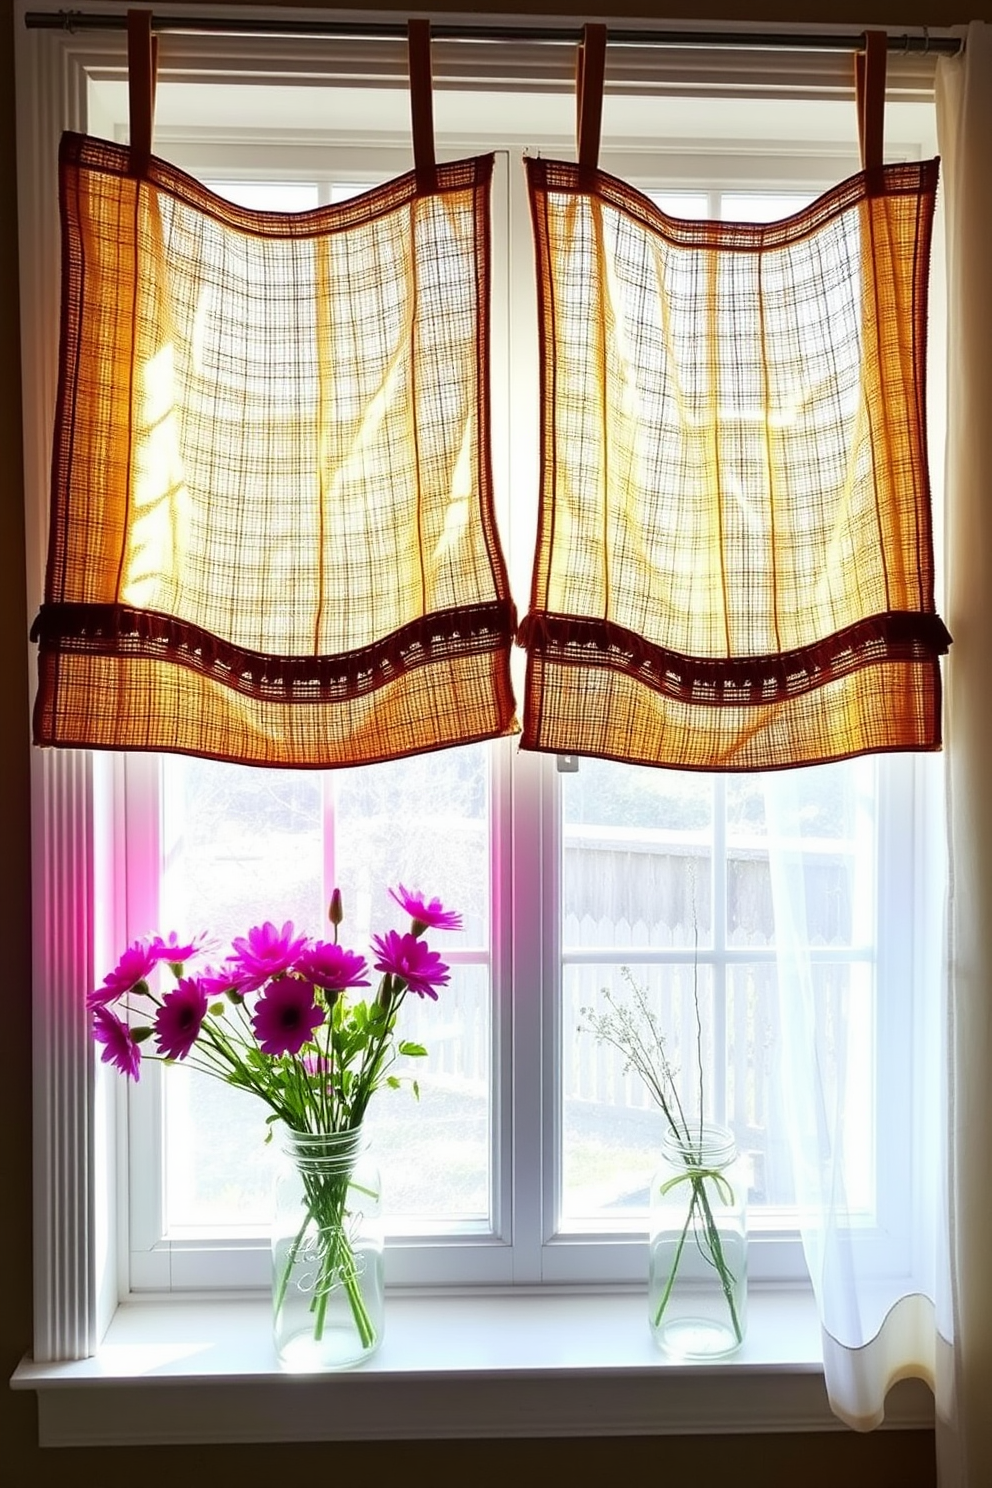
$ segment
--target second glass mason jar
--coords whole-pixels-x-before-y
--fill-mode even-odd
[[[652,1181],[650,1200],[649,1267],[649,1320],[657,1345],[674,1358],[711,1359],[731,1353],[742,1344],[746,1327],[747,1277],[747,1175],[732,1133],[726,1127],[698,1122],[686,1121],[685,1131],[666,1133],[660,1166]]]
[[[348,1368],[368,1358],[383,1339],[384,1321],[383,1230],[381,1219],[381,1185],[378,1169],[370,1155],[362,1127],[350,1131],[317,1135],[283,1131],[283,1164],[276,1183],[275,1217],[272,1238],[274,1339],[281,1362],[290,1370],[309,1371]]]

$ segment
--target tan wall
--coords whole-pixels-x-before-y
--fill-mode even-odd
[[[475,1479],[485,1463],[487,1481],[509,1472],[526,1488],[546,1475],[581,1486],[599,1480],[690,1481],[698,1488],[718,1483],[811,1488],[842,1483],[847,1488],[924,1488],[935,1483],[932,1437],[927,1433],[880,1432],[864,1438],[848,1432],[804,1436],[554,1442],[363,1444],[330,1446],[69,1450],[42,1452],[37,1448],[34,1397],[0,1388],[0,1475],[8,1488],[76,1483],[83,1488],[136,1484],[146,1488],[238,1483],[243,1488],[280,1481],[314,1481],[346,1475],[353,1480],[432,1483],[438,1488]],[[0,672],[7,696],[0,713],[0,1096],[2,1102],[0,1192],[0,1369],[6,1379],[31,1344],[28,718],[29,674],[24,642],[26,627],[24,583],[15,188],[13,32],[9,0],[0,0],[0,428],[0,551],[5,557],[4,583],[0,586]],[[992,21],[992,1],[879,0],[867,14],[852,0],[764,0],[757,10],[745,0],[680,0],[663,8],[646,0],[619,0],[625,16],[745,21],[944,26],[974,18]],[[569,0],[499,0],[498,13],[577,15]],[[433,13],[469,11],[472,0],[451,0],[433,6]],[[37,9],[67,6],[71,0],[38,0]],[[225,0],[202,0],[205,9],[217,9]]]

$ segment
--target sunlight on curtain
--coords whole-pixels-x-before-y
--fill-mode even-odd
[[[578,165],[531,157],[526,161],[537,254],[541,329],[542,445],[541,512],[530,609],[519,636],[528,653],[522,747],[682,768],[757,770],[832,760],[883,749],[934,749],[940,742],[940,657],[950,638],[935,612],[924,403],[929,238],[937,179],[936,161],[882,165],[849,178],[794,215],[772,223],[708,222],[670,217],[627,183]]]
[[[508,661],[515,617],[494,517],[490,470],[488,364],[490,155],[442,165],[425,185],[414,171],[338,205],[288,213],[236,206],[155,156],[136,172],[128,148],[68,133],[59,152],[63,237],[63,306],[50,550],[44,603],[33,633],[40,644],[35,743],[182,752],[247,763],[317,767],[383,760],[516,731]]]

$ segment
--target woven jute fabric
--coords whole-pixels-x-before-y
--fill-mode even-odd
[[[33,630],[40,647],[35,739],[41,744],[177,751],[258,764],[321,767],[375,761],[516,731],[508,662],[515,620],[492,508],[488,391],[490,155],[411,173],[341,205],[292,214],[243,210],[153,156],[135,169],[128,149],[70,133],[61,144],[63,299],[46,600]]]
[[[683,768],[753,770],[803,765],[878,750],[930,750],[940,745],[940,656],[951,640],[935,611],[924,397],[928,271],[937,161],[874,167],[840,184],[793,217],[766,225],[674,220],[633,188],[596,169],[549,160],[527,159],[538,276],[542,390],[541,504],[530,608],[519,635],[528,652],[523,747]]]

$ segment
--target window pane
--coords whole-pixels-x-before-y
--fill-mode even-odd
[[[588,1018],[610,1012],[609,994],[620,1007],[633,1007],[632,979],[644,989],[686,1114],[699,1111],[730,1126],[749,1167],[752,1209],[765,1211],[769,1223],[793,1224],[795,1199],[777,1080],[798,1036],[815,1038],[820,1083],[814,1097],[822,1109],[841,1111],[843,1131],[871,1132],[875,1086],[874,1031],[876,958],[877,761],[870,757],[788,773],[785,816],[794,835],[779,845],[789,864],[801,853],[805,919],[793,929],[809,956],[810,1009],[780,1007],[775,956],[776,934],[766,789],[782,791],[782,778],[757,775],[704,777],[581,759],[577,773],[560,775],[562,834],[562,1132],[560,1220],[567,1229],[642,1230],[644,1186],[656,1160],[667,1121],[624,1056],[589,1033]],[[864,1156],[851,1159],[848,1201],[869,1212],[874,1183],[870,1139]],[[699,1031],[692,993],[699,987]]]
[[[258,769],[176,755],[162,760],[162,874],[160,888],[160,926],[142,927],[197,934],[206,928],[222,949],[259,919],[281,924],[287,919],[314,932],[321,928],[325,915],[321,826],[322,787],[319,773]]]
[[[490,1209],[489,1068],[490,1064],[489,985],[484,967],[454,966],[451,985],[435,1004],[412,999],[403,1008],[402,1036],[422,1043],[430,1050],[427,1060],[398,1060],[393,1072],[419,1083],[419,1102],[407,1082],[400,1090],[382,1090],[371,1105],[367,1121],[384,1184],[389,1228],[395,1230],[487,1223]],[[272,1216],[271,1192],[279,1144],[266,1142],[265,1106],[251,1095],[177,1065],[166,1077],[166,1212],[168,1233],[207,1229],[219,1234],[264,1232]]]
[[[346,924],[352,937],[364,939],[397,922],[398,907],[387,891],[398,884],[425,892],[463,914],[463,931],[435,933],[432,942],[440,951],[489,945],[489,751],[485,745],[473,745],[376,765],[332,772],[328,776],[329,811],[334,824],[329,875],[345,891]]]
[[[797,801],[799,836],[793,847],[802,853],[805,885],[806,935],[809,946],[852,946],[869,942],[874,932],[874,866],[876,762],[870,758],[794,771],[792,782]],[[764,784],[761,776],[728,778],[727,792],[727,935],[730,946],[771,946],[775,944],[774,914],[764,811]]]
[[[682,219],[705,220],[709,213],[709,195],[704,192],[664,192],[652,191],[646,193],[659,208],[669,216]]]
[[[185,1232],[207,1230],[219,1235],[265,1233],[272,1216],[272,1188],[278,1156],[278,1142],[267,1142],[266,1107],[257,1098],[179,1065],[168,1070],[164,1080],[166,1148],[165,1231],[175,1239]]]
[[[254,923],[289,920],[315,938],[327,934],[326,908],[333,886],[341,887],[344,905],[343,943],[369,956],[371,935],[410,924],[388,889],[402,884],[463,913],[464,930],[427,932],[433,949],[453,955],[450,983],[436,1001],[410,997],[403,1006],[399,1034],[428,1048],[428,1058],[398,1060],[393,1072],[406,1080],[400,1090],[382,1090],[368,1113],[388,1194],[388,1222],[394,1231],[488,1223],[492,1182],[490,1126],[491,1057],[489,939],[490,826],[489,749],[474,746],[359,769],[325,773],[258,769],[176,756],[162,760],[160,923],[153,928],[191,934],[207,929],[217,942],[212,962]],[[259,1100],[182,1067],[164,1072],[166,1231],[266,1229],[274,1152],[264,1145],[266,1109]],[[409,1082],[419,1083],[419,1103]]]
[[[710,894],[712,815],[711,787],[707,778],[584,758],[577,773],[561,775],[563,848],[562,935],[564,949],[640,946],[693,946],[695,938],[707,942],[711,932]]]
[[[336,205],[362,194],[373,188],[370,183],[348,183],[336,182],[331,185],[329,195],[331,204]]]
[[[738,222],[766,222],[777,221],[799,212],[815,198],[811,194],[747,192],[743,193],[725,193],[721,200],[721,217],[723,221]]]
[[[430,1051],[427,1059],[398,1061],[394,1072],[419,1081],[420,1097],[417,1101],[408,1085],[398,1091],[383,1090],[371,1104],[367,1123],[375,1141],[375,1152],[383,1177],[387,1221],[392,1231],[488,1223],[490,1214],[491,1158],[489,1095],[491,1058],[489,974],[484,966],[454,964],[450,986],[440,991],[438,1003],[409,998],[403,1007],[403,1035],[423,1044]]]
[[[788,1144],[777,1118],[781,1104],[775,1100],[774,1065],[778,1023],[776,973],[773,960],[732,965],[727,974],[727,1053],[725,1122],[734,1132],[739,1150],[748,1161],[751,1183],[748,1204],[786,1206],[794,1202]]]
[[[206,182],[213,191],[238,205],[257,210],[293,212],[311,210],[319,205],[318,187],[312,183],[237,181],[212,181]]]
[[[648,1185],[667,1127],[666,1117],[621,1052],[589,1031],[589,1016],[611,1015],[611,1005],[632,1006],[632,991],[616,965],[566,965],[563,980],[563,1059],[562,1080],[563,1132],[561,1222],[642,1230],[646,1224]],[[683,962],[669,965],[630,968],[664,1037],[663,1055],[671,1067],[683,1109],[688,1114],[699,1110],[700,1058],[707,1103],[723,1074],[714,1061],[713,1028],[713,987],[711,967]],[[698,992],[701,1038],[697,1029],[695,1001]]]

